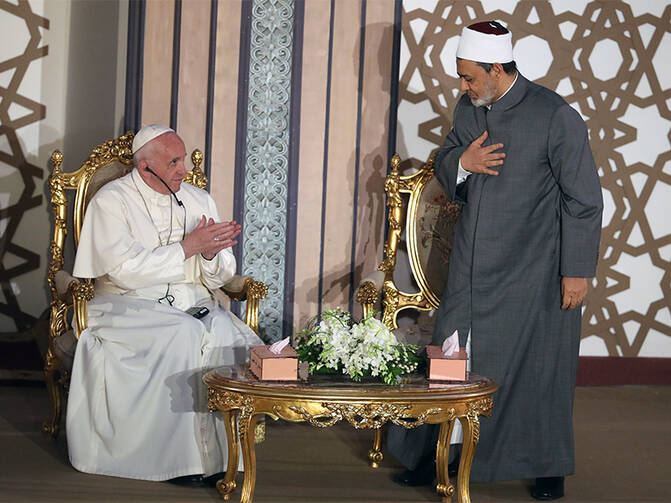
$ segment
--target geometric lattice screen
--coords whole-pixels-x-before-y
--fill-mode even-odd
[[[412,158],[412,164],[422,163],[450,130],[453,110],[460,95],[454,57],[462,26],[488,19],[499,19],[513,32],[514,56],[522,75],[561,94],[583,116],[589,130],[590,141],[601,179],[605,205],[599,267],[584,310],[581,355],[671,356],[671,155],[670,148],[671,106],[671,7],[664,2],[490,1],[403,0],[398,149],[403,158]]]
[[[16,233],[27,213],[41,206],[43,201],[42,190],[43,169],[27,161],[29,157],[25,130],[30,130],[29,135],[35,135],[34,125],[45,117],[47,107],[27,95],[35,93],[35,61],[47,55],[47,47],[44,43],[42,30],[49,28],[48,20],[36,14],[26,0],[15,4],[0,1],[0,19],[4,33],[0,48],[0,179],[2,183],[0,189],[0,310],[3,332],[24,330],[32,325],[35,319],[22,304],[27,296],[20,297],[17,278],[38,269],[44,249],[31,249],[19,241],[26,238]]]

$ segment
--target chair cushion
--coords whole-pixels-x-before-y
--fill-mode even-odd
[[[394,334],[399,342],[403,344],[412,344],[420,347],[421,348],[431,343],[433,332],[433,326],[418,324],[412,324],[414,325],[401,326],[393,331]]]
[[[73,330],[70,329],[54,339],[53,343],[55,353],[62,363],[64,368],[68,371],[72,370],[75,351],[78,340],[75,335]]]
[[[64,270],[60,270],[55,273],[54,279],[56,287],[57,292],[62,301],[67,304],[72,304],[73,300],[72,297],[72,293],[69,289],[69,286],[72,281],[79,281],[70,274]]]
[[[245,287],[245,282],[251,277],[244,275],[234,275],[228,280],[226,282],[223,286],[223,288],[229,291],[234,293],[243,292]]]

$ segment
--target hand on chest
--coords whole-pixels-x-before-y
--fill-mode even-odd
[[[543,127],[536,121],[526,121],[524,117],[511,111],[505,111],[501,112],[493,111],[486,112],[482,106],[472,117],[472,120],[465,123],[461,135],[467,146],[485,131],[489,133],[482,145],[503,144],[503,148],[496,150],[505,153],[504,163],[496,169],[500,172],[497,183],[502,184],[513,181],[505,178],[527,178],[540,176],[544,177],[549,175],[548,165],[548,134],[547,127]]]

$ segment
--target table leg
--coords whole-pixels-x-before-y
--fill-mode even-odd
[[[373,446],[368,453],[369,463],[372,468],[378,468],[384,457],[381,451],[382,439],[382,432],[381,428],[376,428]]]
[[[216,483],[216,487],[223,499],[228,500],[232,492],[236,487],[235,479],[237,472],[239,457],[239,448],[238,431],[235,411],[231,409],[222,412],[227,437],[228,459],[227,469],[225,477]]]
[[[448,457],[453,428],[454,428],[455,419],[453,418],[440,424],[440,429],[436,452],[436,465],[437,483],[436,490],[443,498],[443,502],[449,502],[454,492],[454,486],[450,483],[448,473]]]
[[[240,503],[251,503],[253,499],[256,475],[255,442],[254,433],[259,414],[241,414],[239,419],[240,439],[242,450],[244,470],[244,479]]]
[[[463,443],[458,475],[458,491],[459,503],[470,503],[470,494],[469,490],[470,476],[470,472],[476,446],[479,440],[479,434],[480,426],[477,412],[469,411],[467,415],[459,418],[463,429]]]

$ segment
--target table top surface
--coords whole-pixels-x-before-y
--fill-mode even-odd
[[[381,380],[366,379],[362,382],[354,382],[344,375],[310,375],[307,381],[259,381],[249,370],[248,364],[219,367],[209,372],[204,377],[205,383],[212,388],[267,397],[299,399],[329,398],[354,400],[379,398],[384,400],[405,399],[425,400],[430,401],[447,399],[452,400],[491,395],[498,387],[491,379],[467,372],[467,381],[429,381],[424,374],[412,374],[401,376],[398,385],[392,386],[384,384]]]

